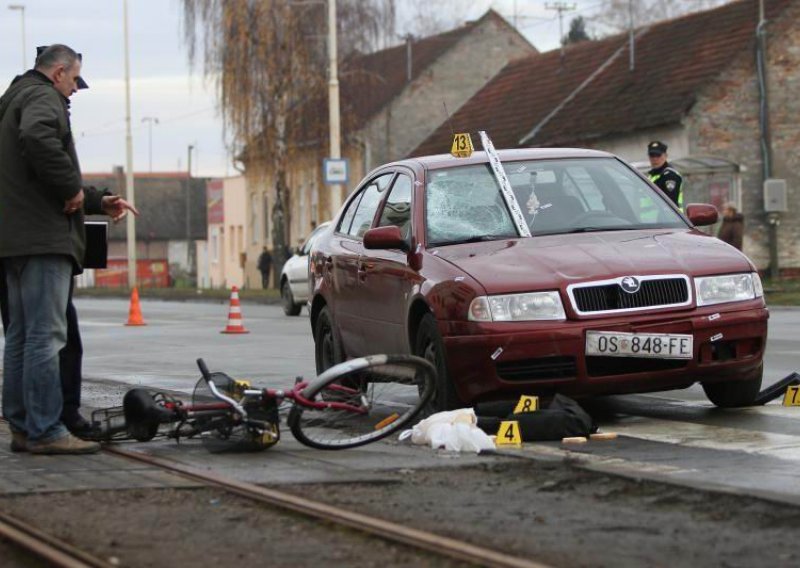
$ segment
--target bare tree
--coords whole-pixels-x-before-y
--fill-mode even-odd
[[[603,4],[590,19],[598,26],[607,30],[611,33],[616,33],[629,27],[631,7],[633,10],[633,18],[635,26],[647,25],[658,21],[670,19],[689,13],[712,8],[729,2],[732,0],[604,0]]]
[[[291,224],[287,176],[291,155],[298,145],[327,127],[327,113],[316,112],[308,113],[309,101],[323,101],[327,74],[327,58],[325,38],[327,21],[324,3],[292,0],[182,0],[185,36],[191,63],[195,62],[202,51],[205,76],[215,82],[226,135],[232,142],[234,152],[245,159],[248,176],[254,179],[271,179],[274,184],[272,204],[272,240],[275,251],[276,274],[280,272],[289,238]],[[344,58],[349,52],[372,49],[388,36],[387,27],[394,28],[394,0],[340,0],[338,13],[341,23],[338,35],[343,40],[341,53]],[[308,125],[309,116],[316,124]]]
[[[407,29],[403,30],[417,37],[424,37],[437,34],[457,27],[464,22],[463,14],[464,0],[404,0],[402,13],[404,25]]]

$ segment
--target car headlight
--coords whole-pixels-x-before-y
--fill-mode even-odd
[[[740,274],[695,278],[695,286],[698,306],[710,305],[729,302],[749,300],[763,296],[763,289],[759,275],[755,273]]]
[[[494,321],[566,320],[566,318],[559,293],[555,291],[505,295],[481,296],[474,299],[469,306],[468,320],[485,322]]]

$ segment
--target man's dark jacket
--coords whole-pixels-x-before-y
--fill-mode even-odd
[[[69,215],[63,212],[66,201],[76,196],[82,188],[82,177],[69,122],[68,100],[56,90],[51,81],[40,72],[32,70],[16,78],[0,99],[0,258],[33,255],[59,254],[71,257],[76,272],[81,272],[85,248],[84,210]],[[91,188],[84,188],[85,194],[84,209],[86,213],[101,213],[101,201],[103,194]]]

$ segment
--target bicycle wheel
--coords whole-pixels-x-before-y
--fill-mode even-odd
[[[193,410],[192,422],[194,427],[200,432],[201,443],[210,453],[263,451],[279,441],[278,416],[276,403],[264,404],[255,400],[248,400],[242,403],[249,419],[245,422],[236,420],[237,415],[228,405],[221,409]],[[212,393],[205,379],[201,378],[197,383],[193,392],[192,403],[193,407],[216,406],[221,402]],[[223,373],[212,373],[211,376],[218,390],[224,395],[237,399],[242,398],[237,390],[235,381]]]
[[[435,369],[429,362],[419,357],[402,355],[375,355],[345,362],[331,367],[305,388],[302,394],[307,401],[297,401],[291,410],[287,422],[295,438],[305,445],[319,449],[345,449],[364,445],[389,436],[412,421],[434,395]]]

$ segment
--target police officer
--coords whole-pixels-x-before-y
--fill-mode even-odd
[[[683,195],[682,191],[683,183],[683,177],[675,169],[671,167],[667,161],[667,145],[659,141],[653,141],[648,144],[648,154],[651,167],[648,173],[649,179],[681,209],[683,206]]]

